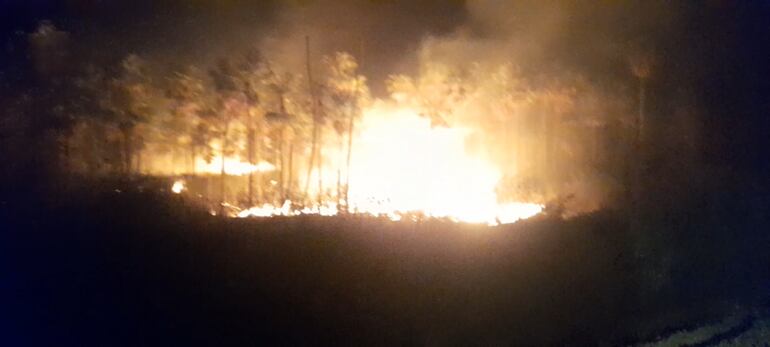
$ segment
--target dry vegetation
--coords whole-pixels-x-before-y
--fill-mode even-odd
[[[595,213],[566,221],[544,216],[512,225],[491,228],[432,220],[411,223],[359,217],[307,217],[233,220],[213,217],[175,195],[156,193],[146,181],[143,192],[135,191],[135,182],[118,194],[114,181],[90,193],[60,194],[35,206],[5,206],[3,218],[11,226],[4,235],[4,257],[17,266],[23,263],[27,271],[13,274],[9,286],[18,296],[7,306],[13,317],[11,335],[21,343],[66,345],[88,343],[125,344],[161,343],[204,344],[245,344],[270,341],[281,344],[347,343],[352,344],[492,344],[632,343],[650,341],[704,324],[766,304],[767,269],[760,266],[768,260],[757,256],[767,238],[749,241],[720,237],[716,230],[741,226],[738,219],[720,219],[719,226],[686,218],[674,223],[650,219],[644,230],[698,229],[701,236],[697,246],[675,238],[652,239],[648,232],[635,232],[623,211]]]

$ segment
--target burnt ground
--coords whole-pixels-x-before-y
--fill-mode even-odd
[[[540,217],[512,225],[492,228],[433,221],[402,223],[355,217],[228,220],[213,217],[177,196],[161,193],[110,190],[97,188],[44,194],[2,202],[1,284],[3,345],[252,345],[265,343],[283,345],[619,345],[652,341],[742,312],[757,312],[767,309],[770,284],[766,233],[750,233],[764,215],[743,218],[702,215],[703,211],[671,213],[636,226],[625,211],[604,211],[568,220]],[[718,340],[725,332],[716,331],[710,338]]]

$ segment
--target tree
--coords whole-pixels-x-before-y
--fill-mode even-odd
[[[111,81],[107,96],[104,100],[103,105],[110,114],[112,123],[117,127],[122,137],[121,151],[122,165],[123,174],[132,174],[135,168],[141,165],[141,158],[136,156],[142,145],[142,126],[147,124],[152,117],[157,114],[162,107],[162,94],[152,85],[147,62],[139,56],[133,54],[128,56],[121,62],[119,76]]]
[[[393,99],[400,103],[416,109],[421,115],[430,119],[432,126],[441,126],[446,127],[451,125],[455,110],[458,104],[462,103],[466,95],[465,83],[461,71],[440,63],[424,63],[417,80],[404,75],[397,75],[389,77],[386,81],[386,85]]]
[[[646,127],[645,120],[646,85],[651,73],[653,61],[651,54],[646,53],[644,54],[637,54],[631,57],[630,60],[631,69],[634,76],[638,79],[639,85],[639,94],[637,128],[637,141],[643,141],[645,128]]]
[[[329,114],[338,137],[342,140],[347,132],[347,146],[340,145],[341,150],[346,147],[347,151],[345,163],[345,174],[344,193],[341,187],[341,169],[338,169],[337,190],[338,200],[343,196],[345,202],[344,209],[349,209],[348,195],[350,183],[350,172],[355,121],[360,115],[363,104],[369,99],[369,93],[365,77],[357,73],[358,65],[353,56],[344,52],[338,52],[334,56],[324,58],[324,64],[327,69],[327,76],[324,90],[327,101],[324,105],[329,109]],[[342,205],[338,201],[338,206]]]
[[[304,192],[294,189],[295,181],[299,176],[295,171],[294,159],[296,150],[306,148],[308,144],[312,145],[313,131],[317,129],[313,111],[316,105],[313,98],[309,95],[306,82],[302,75],[283,72],[282,85],[284,90],[281,94],[283,98],[278,98],[276,102],[282,103],[284,109],[288,118],[287,122],[283,123],[285,127],[285,140],[288,147],[288,155],[286,196],[293,201],[297,201],[295,194]],[[303,197],[310,199],[306,191]],[[309,182],[309,175],[306,186],[306,190]],[[311,148],[311,153],[314,153],[313,148]]]
[[[312,119],[312,137],[310,158],[307,172],[307,176],[305,184],[304,195],[308,197],[310,182],[313,168],[317,157],[318,179],[318,203],[320,207],[322,202],[323,190],[322,161],[322,156],[321,141],[323,129],[323,125],[325,118],[320,109],[320,104],[318,96],[318,86],[315,85],[312,76],[310,57],[310,39],[306,35],[306,59],[308,90],[310,96],[311,104],[310,108]]]
[[[246,96],[238,87],[236,78],[237,72],[231,61],[222,58],[217,66],[209,71],[213,86],[209,97],[204,97],[205,104],[203,116],[219,139],[220,145],[220,214],[224,216],[224,209],[226,197],[226,157],[234,154],[236,150],[236,142],[232,141],[233,123],[237,120],[242,120],[247,113],[248,107]]]
[[[269,64],[257,49],[251,49],[246,52],[236,64],[234,80],[237,84],[236,88],[242,91],[246,99],[248,109],[245,124],[247,132],[246,138],[247,144],[247,160],[252,166],[261,162],[262,134],[264,128],[265,112],[263,102],[265,95],[270,92],[270,88],[266,88],[269,83],[269,78],[273,74]],[[248,197],[247,202],[250,206],[254,206],[254,189],[255,183],[257,188],[257,201],[262,201],[262,174],[260,169],[255,172],[249,172],[247,192]]]
[[[72,164],[82,164],[81,169],[90,174],[98,174],[103,170],[105,162],[104,158],[109,157],[107,151],[109,147],[108,139],[106,135],[108,125],[111,120],[109,112],[102,107],[101,99],[105,90],[109,90],[110,82],[103,70],[93,65],[87,65],[80,75],[72,80],[77,97],[70,98],[66,112],[73,118],[76,123],[68,142],[73,144],[75,152],[79,153],[81,159]]]
[[[59,74],[70,68],[68,63],[70,54],[69,50],[70,42],[70,35],[65,31],[59,30],[52,22],[44,20],[39,23],[35,32],[28,35],[30,50],[36,72],[43,78],[48,78],[55,74]]]
[[[279,168],[278,190],[278,203],[281,204],[286,200],[287,194],[287,181],[289,186],[291,185],[290,180],[286,177],[290,170],[286,156],[285,145],[286,147],[286,133],[293,117],[286,111],[286,95],[288,91],[291,78],[290,74],[276,74],[271,71],[268,80],[269,85],[273,92],[277,100],[277,106],[274,111],[267,112],[265,115],[266,122],[272,127],[274,138],[274,142],[278,145],[273,147]],[[292,147],[289,152],[293,151]]]
[[[648,153],[645,149],[647,123],[645,117],[646,90],[647,82],[651,74],[653,59],[650,53],[646,52],[632,55],[630,61],[632,73],[638,79],[639,85],[638,117],[635,125],[636,131],[635,145],[638,158],[635,162],[632,182],[634,188],[631,191],[632,198],[637,204],[641,196],[644,172],[646,169],[646,161]]]
[[[30,123],[30,135],[39,139],[35,143],[43,146],[37,152],[45,155],[32,156],[36,159],[41,159],[35,166],[67,172],[70,153],[68,140],[76,121],[68,111],[71,105],[72,99],[77,97],[72,83],[78,62],[73,62],[69,60],[71,44],[69,32],[59,30],[51,21],[41,21],[35,31],[27,35],[28,53],[32,60],[37,79],[34,84],[30,94],[36,100],[31,104]]]
[[[201,71],[196,67],[190,66],[183,72],[178,72],[173,75],[167,88],[167,95],[172,100],[171,107],[171,117],[166,125],[170,132],[172,137],[178,141],[180,145],[187,145],[190,158],[190,173],[196,174],[196,163],[199,153],[210,154],[209,142],[210,138],[209,129],[201,120],[201,116],[205,108],[206,92],[204,82]]]

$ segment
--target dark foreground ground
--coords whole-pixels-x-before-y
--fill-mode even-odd
[[[540,217],[510,226],[489,228],[440,222],[398,223],[368,218],[307,218],[256,220],[224,220],[212,217],[170,194],[98,191],[62,193],[53,198],[2,202],[1,282],[2,304],[0,311],[2,345],[107,345],[306,345],[624,345],[655,341],[732,317],[744,317],[685,341],[697,346],[727,342],[765,321],[770,284],[767,235],[751,232],[759,220],[738,218],[732,223],[717,225],[699,214],[662,217],[658,221],[634,225],[623,211],[602,212],[565,221]]]

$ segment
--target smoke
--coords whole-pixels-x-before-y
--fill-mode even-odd
[[[265,56],[284,67],[295,72],[305,71],[306,56],[304,39],[309,36],[312,67],[316,70],[320,66],[321,57],[344,51],[355,56],[364,75],[372,82],[370,86],[376,95],[385,95],[384,82],[391,73],[416,73],[416,56],[423,38],[429,35],[446,35],[464,22],[466,12],[461,1],[440,1],[434,0],[414,2],[376,1],[356,1],[352,0],[334,1],[319,0],[286,2],[277,10],[274,23],[268,33],[258,40],[258,45]]]
[[[111,30],[101,15],[106,10],[95,5],[85,7],[94,29],[67,30],[75,47],[101,47],[87,55],[137,53],[152,63],[154,74],[180,70],[191,64],[206,70],[223,58],[236,60],[255,48],[278,70],[285,70],[304,82],[308,61],[317,80],[323,80],[322,57],[343,51],[353,54],[375,98],[418,111],[435,125],[468,128],[466,151],[493,163],[504,175],[497,192],[503,199],[546,201],[570,198],[591,209],[601,205],[625,186],[629,165],[623,162],[634,156],[633,145],[639,124],[639,61],[644,61],[648,85],[654,92],[667,82],[675,87],[683,86],[666,80],[666,72],[672,71],[670,60],[672,41],[681,30],[684,5],[659,1],[581,3],[570,1],[520,1],[500,2],[491,0],[398,2],[392,1],[314,1],[239,2],[171,2],[130,11]],[[668,114],[694,118],[691,107],[672,113],[651,92],[648,97],[648,120]],[[678,128],[667,129],[665,137],[672,138],[696,127],[689,121],[673,119]],[[306,37],[309,41],[310,60],[306,54]],[[695,132],[688,138],[704,138]],[[697,148],[697,144],[687,143],[688,148]],[[670,140],[670,146],[683,146]],[[111,49],[118,42],[119,50]]]
[[[617,160],[629,155],[635,126],[637,83],[630,62],[641,55],[651,55],[661,40],[675,29],[681,10],[677,5],[664,2],[623,2],[581,3],[569,1],[512,1],[477,0],[462,2],[422,2],[418,4],[372,1],[323,1],[287,2],[277,9],[273,27],[257,44],[268,59],[291,71],[304,73],[306,60],[305,37],[309,37],[312,70],[319,71],[320,57],[339,51],[349,52],[357,58],[375,96],[418,108],[435,123],[473,129],[467,140],[467,150],[494,163],[506,175],[497,192],[505,198],[543,201],[570,200],[578,211],[598,208],[621,191],[628,166]]]

